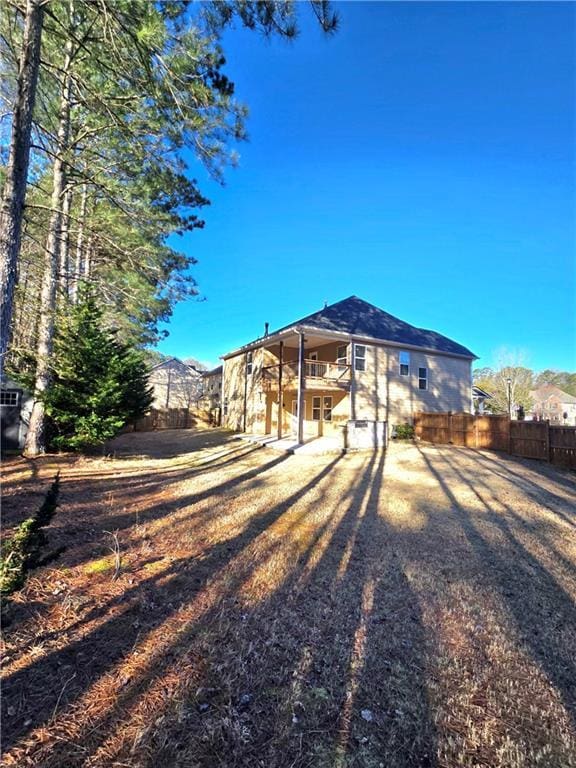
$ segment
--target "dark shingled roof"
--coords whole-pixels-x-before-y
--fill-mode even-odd
[[[210,370],[204,371],[202,372],[202,376],[209,376],[213,375],[220,374],[223,372],[223,366],[221,365]]]
[[[393,316],[373,305],[355,296],[351,296],[273,332],[278,333],[294,326],[301,325],[324,331],[340,332],[362,337],[367,337],[383,341],[388,341],[473,358],[477,357],[469,349],[434,331],[417,328]]]

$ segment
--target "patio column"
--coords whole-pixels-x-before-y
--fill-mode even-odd
[[[297,408],[298,414],[298,421],[297,438],[299,443],[304,443],[304,410],[305,402],[304,398],[305,376],[305,339],[304,335],[301,331],[299,334],[299,348],[298,381],[298,404]]]
[[[283,428],[282,422],[283,418],[283,392],[282,388],[283,368],[283,350],[284,342],[280,341],[278,376],[278,415],[277,432],[279,441],[282,438]]]

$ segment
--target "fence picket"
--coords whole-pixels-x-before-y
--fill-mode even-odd
[[[543,460],[566,467],[576,469],[576,427],[552,426],[547,422],[512,421],[506,416],[502,416],[442,413],[422,413],[415,414],[414,422],[416,437],[422,441],[440,444],[452,444],[481,449],[501,450],[517,456]]]

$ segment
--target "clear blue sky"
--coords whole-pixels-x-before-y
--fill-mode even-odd
[[[240,144],[240,167],[228,172],[224,189],[206,179],[201,185],[213,204],[205,211],[206,227],[173,243],[200,260],[193,272],[205,301],[190,301],[177,307],[159,351],[216,364],[220,355],[261,335],[265,321],[276,328],[353,293],[414,325],[434,329],[471,348],[481,358],[476,365],[492,365],[495,350],[503,346],[524,351],[529,367],[576,370],[576,317],[575,4],[562,2],[408,3],[337,3],[342,25],[337,35],[325,39],[314,25],[306,3],[299,6],[303,32],[295,42],[269,41],[241,29],[226,35],[227,74],[236,82],[236,95],[250,107],[249,143]]]

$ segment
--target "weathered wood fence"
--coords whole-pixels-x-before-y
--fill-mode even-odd
[[[476,416],[465,413],[417,413],[414,422],[416,437],[426,442],[441,444],[451,444],[474,448],[500,450],[516,456],[538,459],[569,468],[576,469],[576,427],[550,425],[549,422],[521,421],[510,420],[507,416]]]
[[[185,408],[179,408],[175,409],[153,409],[144,417],[136,422],[134,426],[134,431],[152,431],[164,429],[184,429],[193,427],[197,424],[198,418],[196,412]]]

